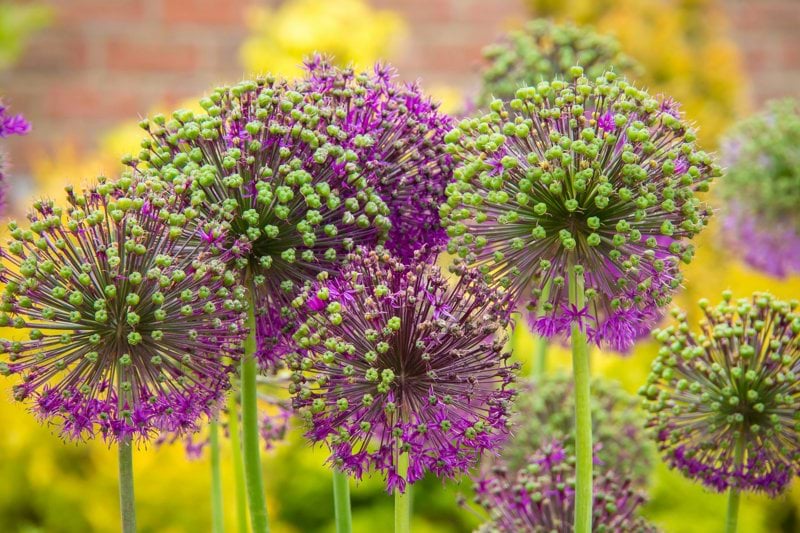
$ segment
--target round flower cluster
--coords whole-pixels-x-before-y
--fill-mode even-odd
[[[483,71],[483,82],[478,102],[479,106],[487,106],[493,99],[512,100],[518,88],[533,85],[544,80],[569,79],[571,66],[580,65],[585,69],[587,77],[594,79],[611,70],[623,75],[636,73],[639,69],[635,61],[620,51],[620,45],[614,37],[597,33],[590,26],[577,26],[569,23],[558,24],[546,19],[536,19],[528,22],[522,30],[510,32],[503,41],[491,45],[483,49],[483,56],[489,63]]]
[[[445,200],[444,190],[452,175],[452,160],[446,149],[444,136],[453,126],[451,117],[438,112],[438,104],[423,95],[418,85],[399,85],[394,80],[396,74],[390,66],[377,64],[372,74],[356,73],[350,68],[344,69],[332,66],[329,60],[320,56],[314,56],[306,62],[308,88],[331,100],[333,107],[347,109],[347,114],[340,126],[350,133],[352,143],[347,146],[357,154],[368,181],[389,207],[391,227],[385,246],[393,254],[406,262],[412,259],[416,251],[425,248],[431,250],[446,241],[446,235],[440,223],[438,208]]]
[[[691,332],[683,312],[674,312],[678,323],[656,332],[656,338],[663,344],[646,385],[641,390],[649,416],[648,425],[656,431],[658,445],[668,463],[691,478],[721,492],[732,486],[738,490],[762,491],[772,495],[780,493],[800,470],[800,321],[796,302],[782,302],[768,294],[756,293],[752,298],[733,301],[730,292],[725,292],[721,303],[714,308],[706,301],[699,302],[704,315],[700,333]]]
[[[29,402],[40,419],[56,424],[64,438],[80,439],[102,434],[107,440],[148,439],[161,432],[193,433],[201,417],[215,412],[226,390],[243,342],[243,291],[237,284],[237,278],[220,261],[208,257],[201,245],[187,245],[181,228],[161,221],[146,202],[121,195],[130,185],[124,178],[118,185],[103,183],[80,196],[69,191],[69,207],[64,210],[47,201],[37,202],[30,216],[30,230],[10,222],[11,241],[0,253],[4,264],[0,278],[4,286],[0,324],[27,334],[22,338],[0,340],[4,362],[0,363],[0,374],[20,376],[21,382],[13,387],[15,399]]]
[[[575,496],[575,458],[567,452],[561,444],[554,442],[543,446],[531,456],[526,465],[518,470],[510,470],[499,464],[489,472],[480,477],[475,484],[476,502],[488,514],[488,521],[477,530],[486,533],[515,533],[520,531],[542,533],[568,533],[573,532]],[[617,475],[610,470],[595,478],[594,485],[592,532],[609,533],[622,531],[655,532],[656,528],[635,513],[644,502],[644,497],[633,488],[630,481]]]
[[[346,108],[330,104],[319,92],[300,92],[285,82],[268,77],[216,90],[200,102],[206,113],[198,115],[186,110],[177,110],[169,120],[160,115],[141,124],[151,135],[137,159],[129,162],[138,166],[141,172],[157,180],[164,180],[175,194],[160,194],[154,198],[167,219],[178,225],[195,223],[200,238],[233,258],[230,265],[246,273],[248,284],[253,284],[259,359],[263,367],[273,366],[281,355],[275,348],[291,316],[290,301],[304,284],[314,280],[317,273],[333,268],[356,244],[373,245],[383,241],[391,225],[387,206],[371,186],[358,162],[359,156],[346,145],[356,142],[341,124],[347,119]],[[218,221],[220,226],[208,227],[208,220]]]
[[[800,216],[796,207],[800,204],[800,103],[795,100],[772,101],[765,112],[745,120],[734,127],[722,144],[726,176],[718,190],[725,201],[724,212],[724,230],[733,250],[737,250],[751,266],[776,277],[783,277],[800,271]]]
[[[325,441],[331,449],[331,463],[359,478],[371,468],[386,474],[388,489],[404,491],[406,483],[415,483],[429,470],[440,477],[462,473],[476,462],[483,451],[496,449],[505,435],[513,392],[510,387],[516,367],[508,363],[509,354],[503,352],[506,339],[504,332],[509,316],[508,297],[489,288],[475,272],[463,271],[452,286],[435,265],[421,259],[408,266],[384,251],[358,251],[352,255],[342,273],[334,279],[323,279],[294,303],[311,314],[294,336],[299,349],[288,356],[296,409],[309,425],[308,437],[314,442]],[[407,460],[407,472],[400,464],[403,455]]]
[[[652,466],[652,446],[644,431],[644,418],[638,411],[640,402],[621,388],[616,382],[596,378],[591,382],[592,398],[591,419],[597,469],[603,472],[611,470],[630,476],[637,485],[644,485]],[[568,376],[558,373],[543,380],[536,380],[519,391],[515,404],[515,414],[512,420],[511,436],[503,446],[501,454],[505,466],[514,471],[524,467],[532,450],[538,449],[551,440],[557,440],[569,455],[575,454],[575,401],[573,380]],[[496,459],[489,456],[487,464],[492,464]]]
[[[682,119],[673,102],[660,102],[609,72],[592,82],[583,76],[581,67],[573,67],[573,80],[545,82],[519,90],[512,102],[492,101],[490,113],[480,118],[465,119],[446,136],[456,162],[455,181],[447,187],[448,200],[440,211],[450,239],[447,250],[457,256],[457,264],[478,267],[489,282],[501,285],[531,311],[541,308],[541,317],[531,316],[536,332],[544,337],[567,334],[575,323],[595,341],[623,351],[649,329],[682,280],[679,264],[693,259],[693,247],[687,242],[706,226],[709,211],[695,193],[707,190],[712,179],[721,173],[709,155],[695,147],[695,134]],[[585,294],[586,306],[578,298],[570,302],[568,294]],[[576,280],[570,288],[569,276]]]

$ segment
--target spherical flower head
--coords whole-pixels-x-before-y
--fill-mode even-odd
[[[578,26],[568,23],[560,24],[544,19],[528,21],[522,30],[509,32],[502,41],[490,45],[482,50],[487,64],[482,73],[483,81],[478,102],[479,106],[487,106],[493,99],[512,100],[520,87],[534,85],[544,80],[570,79],[570,69],[576,65],[583,66],[588,77],[593,79],[611,70],[623,75],[635,74],[641,69],[634,60],[621,52],[619,43],[613,36],[597,33],[591,26]]]
[[[575,496],[575,457],[558,442],[551,442],[540,447],[520,469],[513,470],[499,464],[478,478],[475,484],[476,502],[484,511],[488,521],[477,530],[488,533],[515,533],[520,531],[542,533],[568,533],[573,532]],[[593,506],[592,532],[608,533],[624,531],[655,532],[656,528],[635,513],[645,500],[643,496],[633,488],[631,481],[608,470],[595,478],[593,490],[594,497]]]
[[[706,225],[709,211],[695,193],[706,190],[719,170],[707,153],[697,150],[693,130],[670,109],[664,110],[658,101],[609,72],[592,82],[583,76],[580,66],[573,68],[573,81],[552,81],[519,90],[512,102],[493,101],[488,115],[465,120],[446,135],[456,162],[455,181],[446,188],[448,199],[440,211],[450,239],[448,249],[460,263],[479,268],[489,282],[501,285],[531,311],[537,310],[536,333],[546,336],[567,335],[575,323],[595,341],[622,351],[651,326],[682,280],[679,264],[691,261],[694,249],[688,241]],[[575,291],[585,293],[586,305],[581,308],[569,302],[570,276],[576,278]]]
[[[800,200],[800,103],[796,100],[771,101],[764,112],[742,121],[733,128],[723,141],[723,161],[727,167],[726,177],[718,189],[723,200],[724,232],[730,245],[749,265],[770,275],[781,278],[800,271],[800,215],[797,210]]]
[[[202,225],[195,231],[220,249],[235,255],[230,265],[246,273],[249,283],[255,286],[258,356],[263,366],[275,365],[280,355],[274,348],[291,319],[289,303],[295,291],[322,271],[334,269],[355,245],[374,245],[383,241],[391,225],[388,209],[359,165],[359,155],[347,147],[353,140],[342,124],[347,118],[347,108],[332,104],[308,86],[295,87],[269,76],[218,89],[199,102],[206,112],[198,115],[186,110],[177,110],[169,120],[159,115],[141,125],[151,134],[137,160],[129,160],[139,171],[166,182],[175,193],[165,208],[178,220],[189,209],[198,221],[216,220],[222,223],[222,231],[205,232]]]
[[[337,278],[325,279],[294,303],[307,309],[310,316],[294,335],[298,350],[288,357],[296,409],[309,426],[308,437],[315,442],[324,441],[331,450],[330,462],[358,478],[371,469],[386,475],[388,491],[400,490],[422,478],[428,470],[441,478],[458,475],[474,464],[483,452],[497,450],[505,433],[513,391],[510,387],[516,367],[508,363],[504,331],[509,315],[508,298],[488,287],[475,273],[465,272],[451,285],[436,266],[423,260],[408,266],[384,251],[358,250]],[[405,475],[398,466],[399,454],[406,454],[409,466]]]
[[[358,154],[360,164],[365,170],[368,181],[386,203],[390,212],[391,227],[385,246],[393,254],[406,262],[411,261],[419,249],[435,249],[447,240],[438,215],[438,207],[445,200],[444,189],[452,177],[452,158],[447,152],[444,136],[453,126],[452,119],[439,111],[439,105],[424,94],[418,84],[401,84],[396,81],[396,72],[388,65],[377,63],[371,73],[357,73],[351,68],[334,67],[326,57],[314,56],[306,61],[306,83],[338,108],[346,108],[349,112],[340,126],[348,131],[352,143],[348,147]]]
[[[101,434],[109,442],[129,438],[147,440],[159,432],[194,432],[201,417],[213,411],[229,386],[229,378],[242,345],[242,290],[236,285],[236,277],[219,261],[208,259],[202,247],[187,246],[180,237],[182,230],[159,221],[141,201],[119,196],[118,186],[102,183],[84,194],[69,193],[69,208],[62,209],[45,200],[36,203],[29,217],[30,229],[9,223],[11,241],[2,251],[4,288],[0,322],[21,332],[0,342],[4,360],[0,365],[2,374],[18,376],[22,382],[14,386],[14,398],[28,403],[40,419],[56,425],[64,438],[81,439]]]
[[[627,393],[618,383],[596,377],[592,382],[592,432],[595,444],[596,468],[598,472],[613,471],[626,474],[637,486],[645,485],[652,466],[653,452],[651,440],[644,430],[645,422],[644,417],[639,411],[639,400]],[[557,374],[544,379],[537,379],[520,391],[516,399],[511,434],[501,453],[505,466],[514,471],[524,467],[532,450],[538,449],[555,438],[570,456],[575,454],[575,411],[574,386],[571,378],[563,374]],[[485,459],[487,465],[495,464],[497,459],[490,456]]]
[[[685,313],[676,310],[677,324],[656,332],[656,338],[663,344],[647,382],[641,391],[649,414],[648,425],[656,431],[657,443],[666,461],[689,477],[715,490],[724,491],[730,487],[775,495],[781,492],[800,470],[800,387],[797,376],[800,371],[800,315],[797,311],[797,302],[783,302],[763,293],[755,293],[751,299],[732,300],[730,292],[725,292],[721,303],[714,307],[704,300],[699,304],[704,313],[699,334],[690,330]]]

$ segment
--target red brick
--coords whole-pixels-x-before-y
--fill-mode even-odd
[[[161,8],[164,19],[168,24],[197,24],[213,26],[217,27],[221,25],[234,26],[242,25],[245,18],[245,9],[251,2],[244,0],[161,0]]]
[[[57,0],[53,2],[56,6],[58,19],[65,26],[77,25],[96,25],[103,22],[133,22],[143,18],[145,10],[145,0]]]
[[[117,89],[113,91],[87,81],[54,84],[49,90],[46,99],[46,106],[45,113],[54,119],[65,119],[69,120],[84,119],[100,119],[110,124],[122,119],[136,117],[142,110],[135,93],[127,90]]]
[[[32,40],[23,53],[18,68],[23,71],[45,71],[53,72],[78,69],[84,68],[87,64],[88,54],[87,46],[82,34],[78,32],[64,31],[43,31],[37,38]]]
[[[127,38],[111,37],[107,43],[106,50],[107,67],[113,71],[124,71],[187,72],[197,69],[199,62],[199,50],[196,45],[178,44],[169,44],[163,40],[155,42],[148,42],[142,37],[133,37]]]

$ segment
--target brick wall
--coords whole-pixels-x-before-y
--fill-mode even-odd
[[[19,64],[9,72],[0,73],[0,93],[34,122],[35,132],[29,138],[8,140],[8,148],[14,152],[18,171],[24,171],[34,150],[48,149],[68,141],[88,150],[103,131],[120,121],[147,113],[156,103],[172,103],[199,93],[217,83],[239,79],[243,74],[238,58],[238,47],[246,35],[244,20],[246,7],[254,3],[278,4],[280,0],[50,0],[56,15],[54,23],[32,39]],[[409,33],[393,61],[406,79],[422,78],[428,87],[447,83],[467,89],[475,87],[480,47],[496,38],[507,27],[518,24],[526,17],[522,0],[372,0],[375,6],[396,10],[408,21]],[[724,0],[731,19],[732,36],[741,45],[747,71],[757,81],[751,94],[756,103],[772,97],[799,93],[800,75],[800,0]]]

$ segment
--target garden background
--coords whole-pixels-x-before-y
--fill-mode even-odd
[[[114,175],[121,155],[138,149],[137,117],[187,104],[214,85],[233,82],[256,71],[294,75],[303,56],[315,50],[333,53],[339,61],[366,66],[378,58],[393,62],[403,80],[421,79],[424,88],[441,100],[447,111],[456,112],[478,91],[482,48],[536,15],[591,24],[618,37],[625,51],[646,68],[639,81],[654,93],[666,92],[682,102],[687,115],[698,123],[703,146],[713,150],[728,124],[759,109],[767,99],[800,94],[800,0],[382,0],[269,0],[62,0],[17,2],[4,0],[0,4],[0,95],[34,124],[30,136],[4,141],[4,149],[14,156],[8,210],[13,217],[23,218],[22,208],[38,195],[58,196],[66,183],[83,184],[99,174]],[[0,531],[51,532],[115,531],[118,523],[115,455],[103,443],[65,444],[13,402],[3,402],[0,419]],[[181,444],[139,450],[135,461],[140,531],[205,531],[210,528],[208,457],[189,460]],[[295,430],[285,443],[264,454],[267,489],[275,532],[334,531],[330,481],[322,453],[314,453]],[[699,238],[697,258],[686,273],[687,283],[678,303],[686,304],[729,287],[739,296],[763,289],[785,298],[800,296],[800,279],[776,280],[758,274],[737,262],[719,246],[713,226]],[[726,496],[712,494],[660,466],[653,472],[647,515],[669,532],[712,532],[720,525]],[[456,494],[469,492],[469,483],[444,485],[432,478],[415,491],[414,531],[470,531],[475,519],[456,506]],[[746,532],[800,531],[800,486],[797,482],[788,495],[773,501],[745,495],[739,528]],[[644,342],[629,357],[594,353],[596,371],[618,380],[633,393],[643,382],[656,348]],[[374,524],[391,522],[392,501],[377,480],[353,488],[354,531],[375,531]],[[522,331],[514,337],[515,356],[526,362],[532,350],[531,339]],[[234,527],[233,493],[227,492],[228,527]],[[569,365],[567,352],[550,357]],[[3,383],[0,394],[10,396],[8,381]]]

